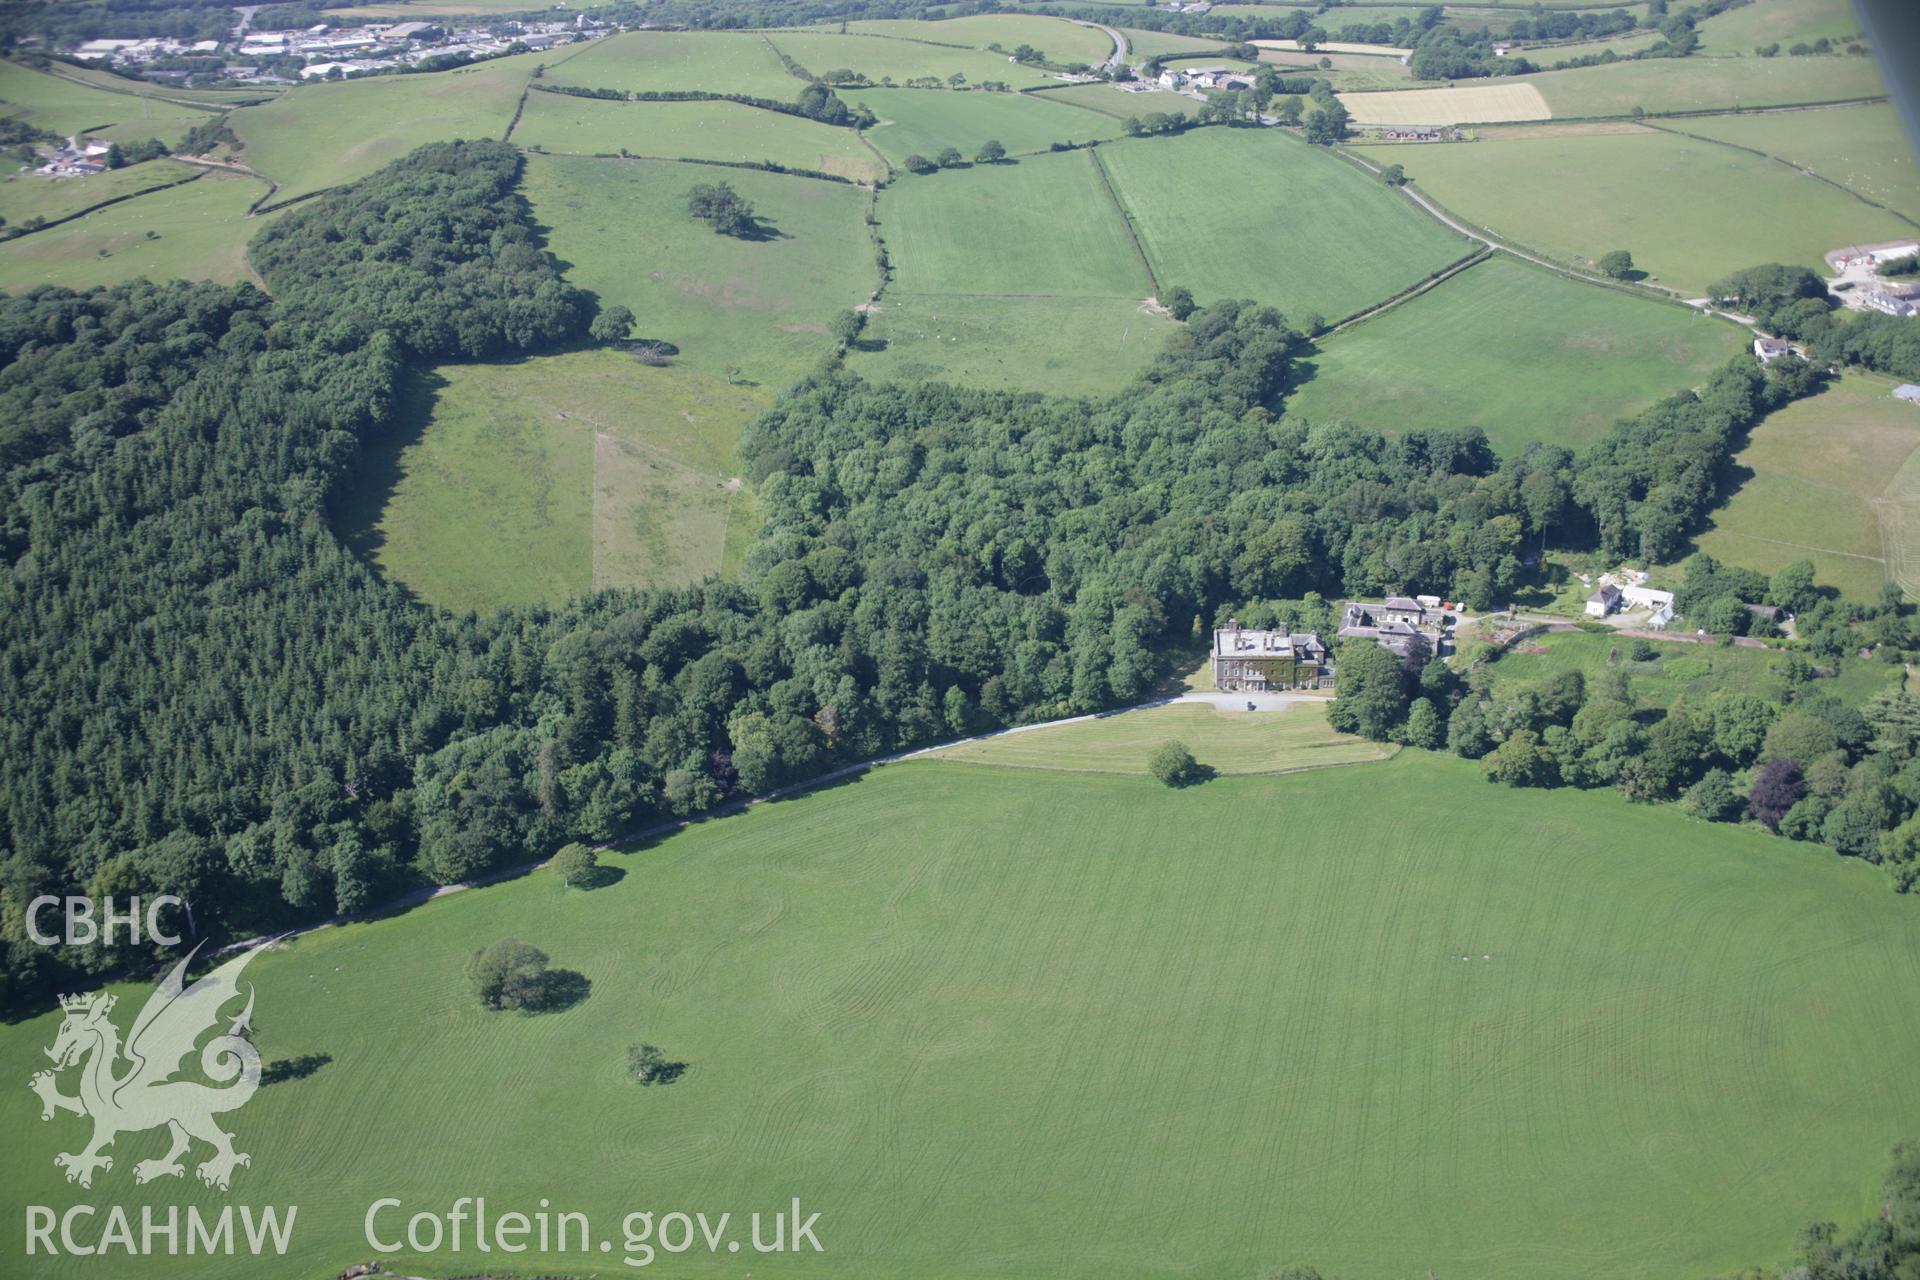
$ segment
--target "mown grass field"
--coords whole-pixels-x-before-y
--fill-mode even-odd
[[[1517,80],[1491,84],[1470,82],[1432,89],[1402,89],[1344,94],[1341,99],[1357,125],[1448,125],[1489,122],[1545,120],[1558,114],[1535,86]]]
[[[1338,417],[1391,434],[1413,427],[1481,427],[1498,452],[1510,453],[1537,439],[1577,448],[1596,438],[1615,422],[1668,395],[1702,383],[1711,371],[1749,345],[1744,330],[1682,309],[1583,284],[1499,254],[1444,282],[1435,289],[1324,341],[1313,358],[1314,376],[1289,397],[1287,408],[1315,422]]]
[[[147,96],[114,92],[34,70],[13,62],[0,61],[0,116],[16,118],[64,137],[87,131],[103,141],[131,141],[154,137],[175,144],[193,127],[212,118],[215,112],[172,103],[155,96],[160,90],[146,85]]]
[[[1059,65],[1081,62],[1098,65],[1113,53],[1113,43],[1103,32],[1059,18],[1037,15],[1011,14],[984,14],[939,20],[873,20],[848,23],[847,31],[971,47],[982,51],[997,43],[1008,55],[1022,43],[1041,51],[1047,61]]]
[[[1327,725],[1324,704],[1301,703],[1255,712],[1216,709],[1209,703],[1160,706],[1095,720],[1006,734],[939,751],[934,758],[973,764],[1147,776],[1149,755],[1168,739],[1185,743],[1200,764],[1222,775],[1277,773],[1376,762],[1391,757],[1395,748],[1337,732]]]
[[[817,76],[835,70],[851,70],[879,83],[933,76],[943,80],[955,73],[963,74],[971,84],[998,80],[1016,89],[1053,82],[1051,72],[1012,62],[1008,57],[978,49],[946,47],[918,40],[813,30],[782,30],[769,33],[768,38],[783,52]]]
[[[645,367],[620,353],[600,350],[530,358],[513,363],[443,366],[416,386],[403,427],[369,448],[361,479],[339,506],[337,519],[348,544],[425,602],[461,611],[564,601],[601,587],[683,584],[729,568],[730,542],[736,558],[754,519],[753,499],[740,482],[732,451],[742,425],[768,401],[766,395],[690,369]]]
[[[886,164],[862,143],[857,131],[727,101],[626,103],[536,92],[530,93],[512,140],[521,146],[561,155],[606,155],[629,151],[636,156],[757,163],[771,161],[788,167],[823,171],[863,182],[885,177]],[[719,169],[704,181],[726,180],[727,172]]]
[[[902,178],[883,192],[879,201],[880,229],[894,264],[894,286],[907,293],[1042,295],[1144,299],[1153,291],[1130,241],[1124,221],[1105,191],[1091,153],[1080,151]]]
[[[1727,115],[1673,122],[1671,128],[1763,151],[1808,169],[1863,196],[1920,220],[1920,168],[1892,106],[1884,104],[1768,115],[1763,117]]]
[[[618,1246],[620,1216],[637,1208],[770,1213],[800,1196],[826,1252],[749,1258],[756,1276],[879,1278],[1262,1273],[1298,1261],[1344,1276],[1466,1275],[1488,1280],[1683,1279],[1788,1257],[1799,1222],[1867,1218],[1890,1142],[1920,1129],[1920,917],[1874,873],[1815,849],[1595,793],[1517,791],[1484,784],[1475,765],[1412,751],[1389,763],[1167,790],[1152,780],[917,762],[610,857],[623,879],[586,893],[545,874],[440,900],[397,919],[324,931],[257,959],[247,971],[263,1057],[330,1056],[310,1077],[270,1086],[225,1122],[254,1161],[235,1176],[234,1202],[299,1206],[294,1258],[275,1274],[317,1280],[368,1254],[362,1221],[376,1196],[443,1213],[456,1196],[485,1194],[491,1214],[554,1200]],[[12,1195],[21,1203],[228,1204],[192,1182],[134,1186],[128,1166],[163,1149],[163,1134],[125,1135],[90,1194],[64,1184],[51,1161],[84,1131],[71,1116],[44,1125],[26,1090],[0,1114]],[[584,1003],[543,1017],[483,1013],[461,975],[475,946],[512,935],[592,982]],[[476,1254],[384,1257],[395,1272],[624,1273],[619,1254]],[[254,1259],[163,1257],[114,1262],[116,1277],[256,1277]],[[23,1082],[54,1038],[57,1014],[0,1029],[0,1073]],[[623,1076],[626,1046],[643,1040],[689,1065],[675,1084],[643,1090]],[[740,1258],[701,1251],[655,1258],[681,1276],[740,1276]],[[36,1274],[87,1277],[99,1260],[61,1257]],[[20,1256],[23,1218],[0,1217],[0,1248]]]
[[[1647,661],[1632,661],[1626,652],[1631,641],[1596,633],[1570,632],[1540,636],[1504,653],[1491,665],[1497,687],[1540,680],[1576,669],[1591,683],[1611,668],[1627,673],[1635,707],[1647,710],[1665,710],[1681,698],[1698,707],[1720,692],[1744,692],[1782,703],[1791,696],[1791,689],[1781,674],[1783,655],[1770,650],[1673,641],[1651,641],[1656,657]],[[1899,687],[1904,674],[1900,666],[1850,658],[1840,663],[1837,675],[1820,680],[1815,687],[1851,706],[1859,706],[1884,689]]]
[[[881,120],[864,135],[896,168],[915,152],[931,159],[947,146],[955,146],[970,160],[988,139],[999,140],[1011,155],[1044,151],[1053,143],[1115,138],[1122,133],[1121,120],[1067,103],[1046,101],[1035,95],[902,89],[845,91],[843,99],[868,105]]]
[[[0,178],[0,216],[8,225],[17,226],[35,217],[51,221],[112,200],[180,182],[200,172],[191,166],[164,159],[150,161],[81,178],[54,178],[17,168]]]
[[[522,186],[571,282],[596,293],[604,305],[625,304],[637,315],[636,336],[670,342],[680,350],[676,361],[717,377],[738,369],[738,377],[774,392],[797,380],[834,347],[827,325],[837,311],[864,303],[879,281],[864,221],[868,193],[850,186],[821,180],[671,162],[532,156]],[[749,240],[719,235],[687,213],[686,196],[694,184],[726,181],[754,205],[769,235]]]
[[[550,72],[545,81],[558,85],[626,90],[731,92],[783,101],[795,101],[807,83],[786,71],[765,39],[752,32],[672,31],[631,31],[598,41]]]
[[[890,288],[867,322],[862,338],[871,349],[853,352],[848,367],[869,379],[911,382],[946,381],[964,385],[1055,394],[1098,396],[1115,392],[1159,354],[1179,325],[1133,299],[906,293]]]
[[[1098,149],[1163,288],[1184,284],[1202,301],[1247,296],[1278,307],[1298,323],[1312,312],[1331,319],[1350,314],[1410,286],[1470,251],[1466,241],[1357,168],[1278,130],[1210,127],[1175,137],[1128,140]]]
[[[1699,549],[1725,561],[1769,573],[1796,558],[1814,562],[1817,579],[1858,600],[1877,601],[1883,581],[1897,580],[1920,595],[1920,562],[1888,564],[1890,555],[1900,561],[1899,538],[1910,522],[1905,515],[1920,498],[1920,487],[1903,467],[1920,447],[1920,407],[1892,398],[1893,379],[1851,372],[1818,395],[1796,401],[1758,423],[1733,462],[1739,486],[1711,516],[1709,526],[1694,539]]]
[[[1447,209],[1503,238],[1566,262],[1588,265],[1612,249],[1628,248],[1638,269],[1690,297],[1701,296],[1715,279],[1762,262],[1796,263],[1823,271],[1822,254],[1841,245],[1884,241],[1915,233],[1912,225],[1768,158],[1668,133],[1651,131],[1517,139],[1491,137],[1466,145],[1409,144],[1368,148],[1366,157],[1380,164],[1399,162],[1418,185]]]
[[[1627,115],[1638,105],[1648,112],[1703,111],[1860,99],[1887,92],[1871,57],[1821,56],[1761,58],[1749,57],[1658,59],[1537,74],[1511,83],[1536,86],[1556,118]]]
[[[280,184],[275,203],[352,181],[373,172],[425,143],[463,138],[500,138],[505,134],[535,64],[561,62],[553,53],[505,57],[455,71],[300,85],[274,101],[232,112],[230,124],[244,145],[239,159]]]
[[[250,205],[266,192],[264,184],[242,175],[212,172],[203,178],[116,204],[74,220],[0,244],[0,289],[21,290],[43,283],[78,288],[109,285],[143,276],[158,280],[176,278],[230,282],[252,278],[245,246],[265,223],[246,214]]]

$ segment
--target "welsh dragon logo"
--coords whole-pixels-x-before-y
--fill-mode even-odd
[[[52,1048],[45,1051],[55,1067],[34,1074],[29,1085],[43,1102],[43,1121],[64,1110],[94,1120],[93,1137],[81,1151],[54,1156],[69,1181],[90,1188],[96,1169],[112,1169],[112,1158],[103,1153],[118,1135],[167,1126],[172,1144],[164,1157],[140,1161],[133,1167],[136,1183],[185,1173],[181,1161],[195,1138],[214,1147],[212,1155],[195,1169],[201,1181],[226,1191],[235,1167],[252,1163],[249,1155],[235,1151],[231,1135],[220,1128],[214,1117],[243,1106],[258,1089],[261,1071],[260,1055],[242,1033],[248,1029],[254,998],[249,986],[245,1008],[200,1050],[200,1070],[214,1085],[177,1077],[203,1035],[216,1027],[222,1009],[240,996],[238,977],[255,952],[249,950],[188,986],[183,979],[194,952],[179,962],[148,998],[123,1043],[110,1017],[117,998],[102,992],[60,998],[65,1015]],[[59,1093],[55,1073],[80,1066],[78,1095]]]

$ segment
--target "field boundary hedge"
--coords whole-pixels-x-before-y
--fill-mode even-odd
[[[1153,289],[1153,296],[1157,299],[1162,295],[1162,285],[1138,235],[1131,212],[1120,198],[1101,157],[1097,145],[1085,148],[1109,198],[1120,217],[1138,261],[1142,266]]]

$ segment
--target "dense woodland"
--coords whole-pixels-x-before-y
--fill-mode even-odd
[[[1542,540],[1661,560],[1715,497],[1712,478],[1741,426],[1800,387],[1783,361],[1763,376],[1749,357],[1603,440],[1587,459],[1544,445],[1500,461],[1477,432],[1414,432],[1393,440],[1342,424],[1309,425],[1282,412],[1301,338],[1273,309],[1229,301],[1199,312],[1137,383],[1106,401],[869,383],[831,370],[802,385],[751,427],[742,445],[768,516],[742,584],[597,594],[560,608],[461,618],[420,607],[341,548],[327,521],[328,496],[351,481],[362,443],[388,428],[409,367],[438,359],[498,357],[582,340],[593,311],[535,239],[506,144],[438,144],[282,217],[253,246],[273,299],[248,286],[136,284],[81,294],[47,287],[0,303],[0,450],[4,732],[0,784],[8,835],[0,886],[15,994],[42,990],[46,953],[20,942],[20,907],[37,892],[181,892],[201,932],[244,933],[365,907],[418,880],[452,882],[666,814],[684,814],[905,744],[1137,699],[1164,669],[1165,654],[1233,600],[1429,589],[1484,607],[1503,601]],[[79,952],[97,970],[130,957]]]

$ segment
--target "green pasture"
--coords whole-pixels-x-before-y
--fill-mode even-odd
[[[1045,54],[1046,61],[1058,65],[1082,62],[1098,66],[1113,53],[1113,41],[1101,31],[1059,18],[1020,14],[984,14],[939,20],[873,20],[848,23],[847,30],[851,32],[958,45],[984,50],[996,43],[1008,54],[1024,43]]]
[[[1649,113],[1724,110],[1860,99],[1887,93],[1871,57],[1819,56],[1762,58],[1750,57],[1655,59],[1535,74],[1511,82],[1535,85],[1548,102],[1554,118],[1629,115],[1637,105]]]
[[[1276,773],[1376,762],[1390,757],[1396,748],[1334,731],[1327,723],[1324,704],[1308,701],[1255,712],[1221,709],[1205,703],[1173,704],[1067,724],[1008,733],[938,751],[934,758],[973,764],[1066,771],[1147,775],[1150,753],[1170,739],[1188,746],[1198,763],[1220,775]]]
[[[1391,434],[1410,428],[1483,428],[1497,451],[1511,453],[1538,439],[1576,449],[1594,440],[1614,423],[1673,393],[1698,385],[1716,368],[1749,345],[1744,329],[1683,309],[1572,280],[1499,254],[1405,303],[1322,341],[1311,361],[1313,377],[1288,398],[1287,409],[1312,421],[1340,418]]]
[[[1758,116],[1727,115],[1673,122],[1672,127],[1688,133],[1756,149],[1805,168],[1852,191],[1911,217],[1920,220],[1920,172],[1912,149],[1892,105],[1882,104]]]
[[[1842,245],[1877,242],[1914,234],[1913,225],[1771,159],[1670,133],[1651,131],[1513,138],[1493,136],[1465,145],[1411,144],[1371,147],[1364,154],[1377,163],[1399,163],[1420,188],[1448,210],[1500,237],[1566,262],[1587,266],[1612,249],[1625,248],[1654,281],[1692,297],[1701,296],[1714,280],[1757,263],[1777,261],[1823,269],[1822,254]]]
[[[1118,28],[1127,41],[1131,60],[1142,61],[1150,57],[1166,55],[1201,54],[1218,51],[1226,46],[1226,42],[1177,34],[1135,29],[1122,26]]]
[[[165,101],[156,86],[144,86],[145,94],[115,92],[35,70],[10,61],[0,60],[0,116],[22,119],[29,124],[65,137],[85,132],[102,140],[125,142],[156,138],[173,145],[194,127],[212,118],[215,112]]]
[[[190,166],[164,159],[149,161],[84,177],[50,177],[19,168],[0,177],[0,217],[7,225],[18,226],[36,217],[49,221],[63,218],[108,201],[178,183],[201,172]]]
[[[865,182],[885,177],[886,166],[853,129],[826,125],[804,118],[725,101],[627,103],[530,92],[513,140],[523,147],[560,155],[610,155],[628,151],[637,156],[747,163],[772,162],[793,168],[821,171]],[[719,181],[728,177],[722,168],[702,180]]]
[[[915,39],[815,30],[783,30],[768,33],[768,38],[783,52],[816,76],[846,69],[866,76],[878,84],[932,76],[944,80],[957,72],[974,84],[1000,80],[1015,89],[1054,82],[1050,72],[1010,61],[1008,57],[979,49],[947,47]]]
[[[347,543],[424,602],[460,611],[563,601],[606,587],[678,585],[729,569],[755,518],[751,494],[742,486],[733,452],[740,428],[766,404],[766,395],[690,369],[648,367],[617,351],[593,350],[494,364],[444,366],[418,380],[400,428],[369,448],[360,479],[338,508],[337,518]]]
[[[690,91],[729,92],[784,101],[795,101],[807,83],[786,71],[763,36],[750,32],[677,31],[631,31],[596,42],[547,74],[544,82],[559,85],[639,91]]]
[[[1778,42],[1783,50],[1797,42],[1809,42],[1824,37],[1837,42],[1857,35],[1863,30],[1849,0],[1754,0],[1750,4],[1734,7],[1699,23],[1698,29],[1701,53],[1752,57],[1755,47]]]
[[[1033,93],[1026,95],[1046,103],[1065,103],[1095,111],[1121,121],[1131,116],[1143,116],[1156,111],[1170,114],[1178,110],[1193,117],[1201,104],[1175,93],[1158,89],[1124,90],[1111,83],[1093,82]]]
[[[953,294],[913,294],[890,288],[868,318],[863,337],[865,349],[853,353],[848,367],[874,381],[944,381],[963,385],[1064,395],[1102,396],[1118,390],[1158,355],[1179,325],[1136,299]]]
[[[56,284],[78,289],[121,282],[143,276],[158,280],[177,278],[231,282],[252,278],[245,247],[265,221],[247,216],[247,210],[267,189],[259,181],[232,173],[211,173],[200,179],[130,199],[45,230],[0,243],[0,289],[21,291],[39,284]]]
[[[1278,307],[1298,323],[1312,313],[1335,319],[1377,303],[1467,254],[1471,246],[1362,170],[1279,130],[1215,126],[1172,137],[1134,139],[1102,147],[1098,152],[1163,287],[1186,286],[1203,302],[1224,297],[1249,297]]]
[[[454,71],[303,84],[267,104],[239,109],[230,116],[232,127],[244,146],[239,158],[258,172],[278,182],[275,203],[349,182],[374,172],[425,143],[465,138],[500,138],[505,134],[535,64],[557,61],[553,53],[500,58]]]
[[[1119,120],[1066,103],[1045,101],[1040,95],[900,89],[846,91],[843,98],[869,106],[881,122],[865,131],[865,137],[897,167],[903,165],[908,155],[917,153],[932,158],[947,146],[955,146],[970,160],[988,139],[999,140],[1010,154],[1046,151],[1052,143],[1112,138],[1122,133]]]
[[[1851,372],[1816,395],[1793,402],[1757,424],[1733,461],[1733,478],[1737,486],[1695,539],[1698,548],[1724,561],[1769,573],[1798,558],[1814,562],[1817,579],[1858,600],[1877,601],[1883,582],[1897,581],[1920,595],[1920,565],[1902,541],[1920,529],[1906,514],[1920,502],[1920,468],[1907,465],[1920,447],[1920,407],[1892,398],[1893,379]]]
[[[107,71],[71,65],[60,65],[58,74],[63,78],[82,81],[106,91],[138,96],[149,96],[178,103],[199,104],[210,106],[231,106],[255,103],[276,96],[284,87],[270,84],[228,89],[193,88],[168,84],[164,85],[135,80]]]
[[[909,293],[1052,295],[1144,299],[1154,292],[1129,239],[1126,225],[1103,186],[1092,153],[1080,151],[903,177],[883,192],[879,201],[880,228],[894,265],[894,286]]]
[[[1474,1276],[1480,1280],[1688,1279],[1788,1259],[1799,1223],[1869,1218],[1890,1143],[1920,1130],[1920,916],[1872,870],[1809,847],[1597,793],[1496,788],[1471,763],[1409,751],[1386,763],[1167,789],[1154,780],[930,762],[907,764],[610,856],[617,882],[583,892],[545,873],[444,898],[394,919],[325,930],[268,952],[248,968],[258,1045],[267,1061],[325,1055],[311,1075],[269,1086],[223,1122],[251,1158],[226,1196],[187,1180],[135,1186],[130,1165],[163,1150],[164,1134],[124,1134],[90,1192],[65,1184],[51,1161],[85,1132],[72,1116],[44,1123],[24,1086],[60,1022],[55,1012],[0,1029],[0,1073],[23,1084],[0,1118],[15,1202],[144,1205],[298,1205],[294,1252],[274,1275],[319,1280],[369,1256],[363,1220],[377,1197],[399,1198],[403,1216],[484,1194],[490,1211],[578,1210],[610,1251],[387,1255],[397,1274],[621,1274],[621,1216],[636,1210],[748,1214],[804,1203],[825,1252],[655,1255],[674,1275],[872,1278],[1266,1274],[1296,1262],[1348,1277]],[[461,972],[474,948],[507,936],[529,941],[592,984],[574,1008],[536,1016],[482,1012]],[[115,1277],[254,1278],[254,1258],[113,1259]],[[626,1047],[642,1041],[687,1064],[675,1083],[643,1089],[625,1076]],[[99,1258],[36,1259],[51,1280],[97,1275]],[[0,1249],[21,1256],[23,1216],[0,1217]],[[120,986],[122,1026],[144,988]]]
[[[626,304],[637,316],[636,335],[677,346],[676,361],[718,377],[736,369],[735,379],[776,391],[796,381],[834,348],[827,327],[835,312],[865,303],[879,281],[864,220],[868,193],[850,186],[805,178],[674,162],[532,156],[522,186],[571,282],[594,292],[604,305]],[[720,235],[687,213],[687,194],[695,184],[726,181],[753,204],[767,234],[752,240]]]

